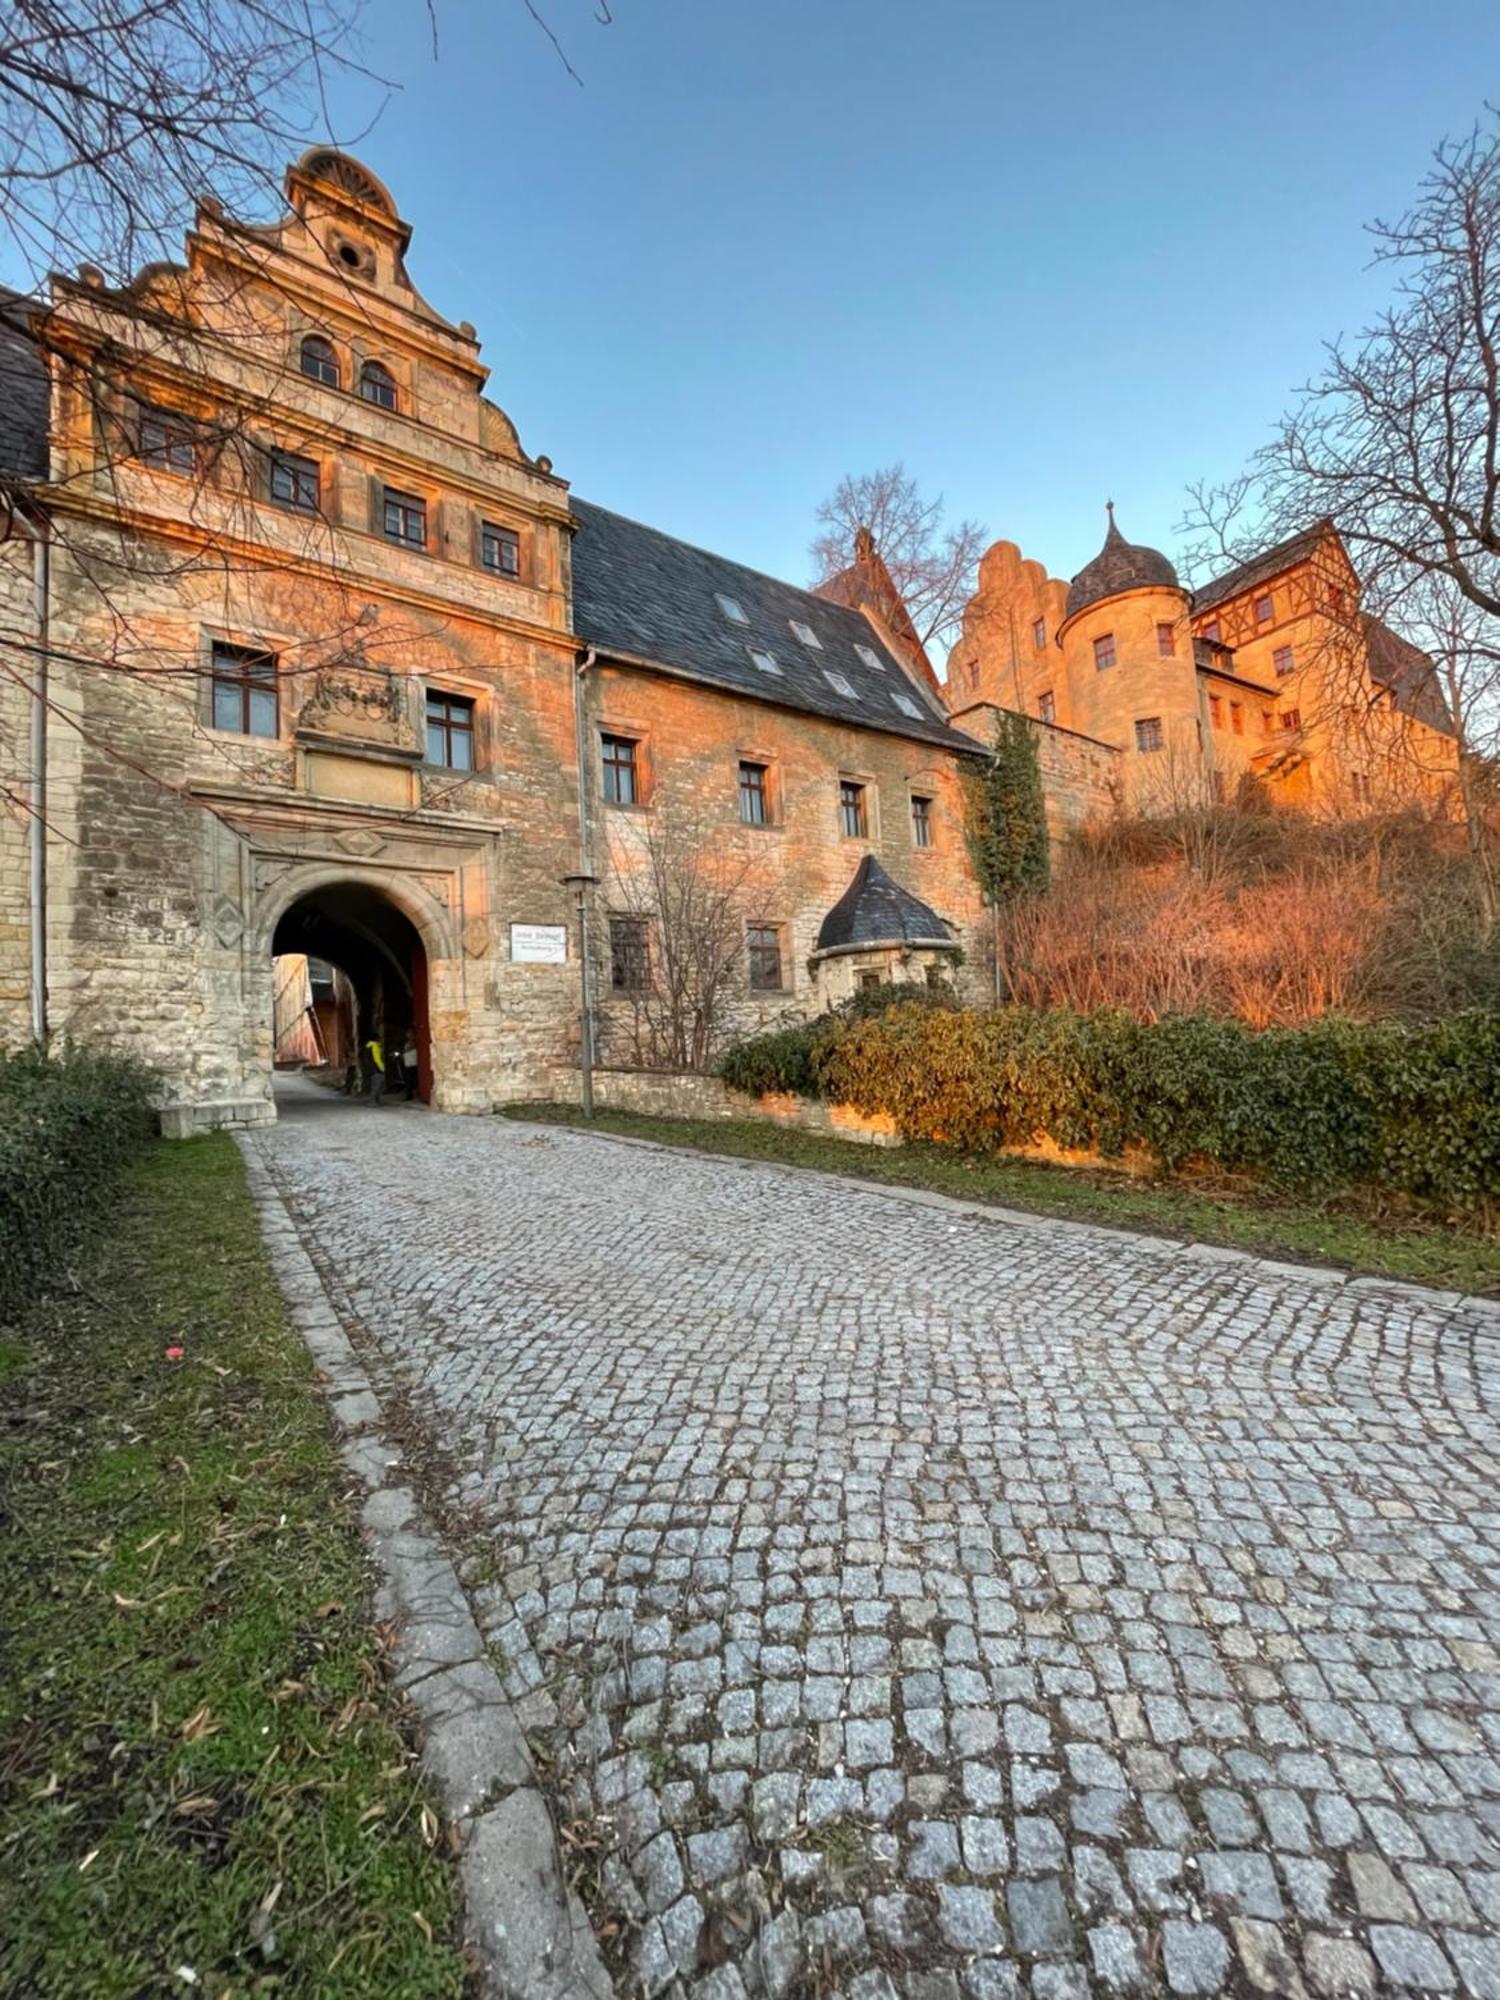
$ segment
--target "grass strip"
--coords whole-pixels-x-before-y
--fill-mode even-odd
[[[1302,1203],[1254,1189],[1215,1187],[1210,1191],[1163,1178],[1153,1179],[983,1155],[967,1155],[930,1145],[877,1148],[754,1121],[700,1121],[599,1109],[591,1128],[713,1154],[805,1167],[867,1181],[928,1189],[972,1201],[1205,1243],[1234,1247],[1279,1260],[1308,1262],[1486,1296],[1500,1294],[1500,1242],[1476,1233],[1363,1210],[1348,1202]],[[510,1117],[577,1127],[590,1126],[576,1106],[536,1103],[506,1107]]]
[[[72,1288],[38,1303],[0,1352],[0,1591],[8,1651],[0,1686],[0,1993],[128,1995],[459,1996],[466,1970],[454,1942],[456,1882],[370,1622],[372,1578],[306,1351],[285,1316],[234,1145],[223,1135],[152,1147],[130,1171],[107,1233],[82,1254]]]

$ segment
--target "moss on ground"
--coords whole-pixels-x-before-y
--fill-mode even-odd
[[[219,1136],[152,1148],[133,1169],[107,1232],[80,1261],[77,1290],[39,1303],[2,1349],[0,1596],[9,1649],[0,1702],[0,1992],[123,2000],[126,1995],[459,1996],[466,1970],[453,1940],[457,1884],[415,1767],[403,1709],[384,1675],[367,1565],[347,1485],[305,1351],[283,1312],[234,1145]]]

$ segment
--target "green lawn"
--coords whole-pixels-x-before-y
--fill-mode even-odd
[[[42,1303],[0,1350],[0,1606],[7,1651],[0,1681],[0,1993],[69,1996],[458,1996],[465,1967],[452,1941],[457,1891],[444,1837],[417,1778],[402,1711],[385,1681],[370,1612],[371,1578],[307,1356],[283,1312],[233,1144],[219,1136],[151,1148],[130,1171],[105,1233],[79,1261],[76,1289]]]
[[[1363,1211],[1350,1203],[1304,1203],[1242,1190],[1202,1190],[1179,1181],[1151,1180],[1003,1158],[972,1156],[925,1144],[883,1149],[805,1134],[758,1121],[697,1121],[599,1110],[592,1129],[713,1153],[790,1164],[882,1183],[925,1188],[975,1201],[1247,1250],[1276,1259],[1313,1262],[1474,1293],[1500,1294],[1500,1242],[1477,1234]],[[570,1125],[587,1123],[576,1106],[532,1104],[508,1107],[511,1117]]]

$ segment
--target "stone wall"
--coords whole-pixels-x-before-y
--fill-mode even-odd
[[[903,1144],[892,1120],[884,1114],[866,1115],[847,1105],[831,1105],[785,1093],[756,1096],[731,1089],[717,1077],[695,1073],[604,1068],[593,1074],[596,1106],[649,1116],[711,1121],[756,1119],[821,1136],[835,1137],[867,1145],[889,1147]],[[575,1071],[557,1101],[578,1103],[581,1088]]]
[[[19,533],[0,543],[0,640],[15,663],[18,677],[0,674],[0,1047],[26,1040],[32,1029],[30,878],[29,854],[31,763],[30,749],[31,703],[28,684],[34,660],[35,628],[32,548],[29,540]]]

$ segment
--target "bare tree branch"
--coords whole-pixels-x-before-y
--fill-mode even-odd
[[[979,560],[987,544],[987,531],[970,519],[945,528],[943,496],[927,497],[901,463],[868,473],[846,476],[816,511],[821,530],[809,548],[819,586],[831,582],[852,564],[857,531],[867,528],[924,648],[946,648],[960,627],[963,609],[976,588]]]

